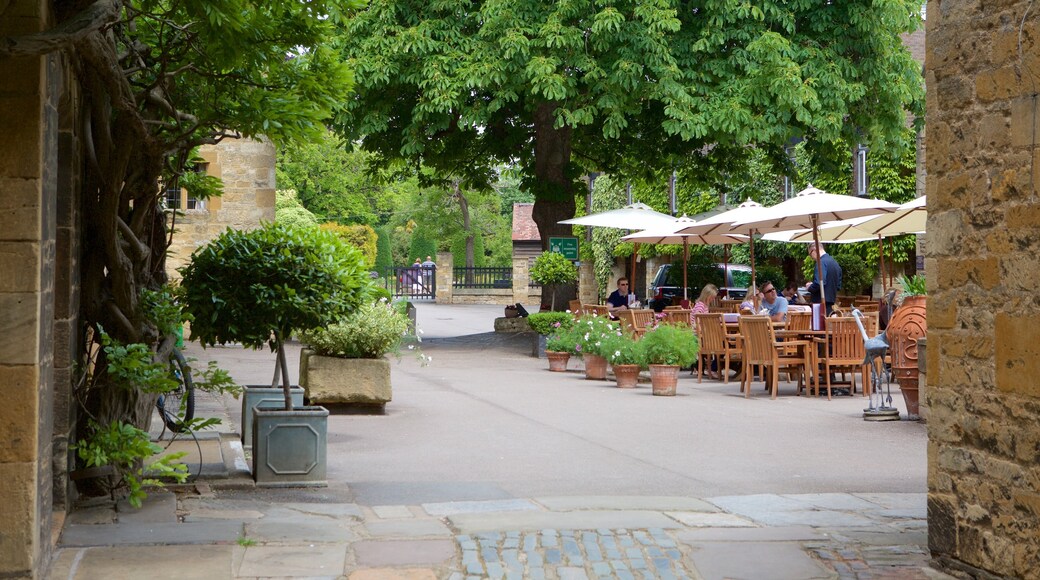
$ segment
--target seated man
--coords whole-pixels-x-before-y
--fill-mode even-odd
[[[610,294],[607,299],[608,307],[608,311],[611,316],[616,318],[615,312],[628,309],[629,299],[629,283],[626,277],[622,277],[617,280],[617,289]]]
[[[762,312],[770,316],[771,320],[775,322],[781,322],[786,320],[786,315],[788,308],[788,303],[787,299],[779,295],[774,285],[770,282],[766,282],[763,286],[762,293]]]

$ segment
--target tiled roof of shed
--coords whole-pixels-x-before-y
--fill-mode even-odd
[[[513,203],[513,210],[512,235],[512,241],[540,241],[540,236],[537,226],[532,217],[533,211],[533,203]]]

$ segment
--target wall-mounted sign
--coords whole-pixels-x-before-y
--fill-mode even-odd
[[[559,253],[569,260],[578,260],[578,237],[549,237],[549,251]]]

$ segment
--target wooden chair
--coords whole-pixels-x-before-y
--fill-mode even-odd
[[[683,306],[679,305],[668,305],[670,306],[665,306],[663,310],[665,311],[674,310],[683,310],[684,308]]]
[[[717,366],[722,373],[724,383],[728,385],[730,361],[739,357],[739,351],[731,342],[726,332],[726,327],[721,313],[695,314],[696,330],[700,343],[700,352],[698,356],[697,371],[698,383],[702,382],[704,356],[718,356],[722,364]]]
[[[850,395],[856,393],[856,373],[859,373],[863,382],[863,396],[869,395],[871,387],[867,377],[868,367],[864,364],[865,352],[862,336],[854,318],[850,317],[840,317],[826,319],[826,338],[816,338],[816,342],[823,345],[820,360],[823,368],[816,382],[816,393],[818,394],[821,379],[826,381],[828,401],[832,396],[831,374],[835,372],[851,372]]]
[[[582,310],[582,304],[580,300],[570,300],[568,308],[575,317],[576,318],[581,316]]]
[[[686,309],[670,309],[666,308],[663,312],[664,315],[663,322],[680,326],[691,327],[693,326],[691,315],[692,310]]]
[[[645,333],[647,328],[655,323],[656,319],[654,311],[649,309],[639,309],[635,310],[622,310],[615,312],[618,318],[624,331],[631,333],[636,338],[641,338]]]
[[[588,315],[608,317],[609,319],[609,306],[598,304],[582,304],[582,312]]]
[[[728,312],[735,313],[739,312],[740,305],[744,300],[730,299],[722,299],[720,302],[721,307],[723,308],[723,312]]]
[[[769,374],[765,376],[767,388],[771,388],[771,399],[777,399],[779,375],[780,368],[793,368],[798,370],[798,381],[799,391],[802,389],[809,361],[808,349],[810,344],[808,341],[796,340],[777,343],[773,330],[773,326],[768,316],[753,315],[741,317],[739,323],[743,345],[743,374],[742,387],[745,397],[749,397],[752,378],[752,366],[760,366],[769,370]]]
[[[798,330],[796,331],[809,330],[811,327],[811,312],[801,311],[788,311],[787,316],[787,323],[786,328],[789,330]]]

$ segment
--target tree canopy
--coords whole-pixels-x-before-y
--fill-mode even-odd
[[[442,0],[374,0],[346,25],[341,47],[357,74],[357,91],[337,120],[337,128],[377,154],[383,163],[403,158],[480,185],[490,182],[494,162],[514,160],[523,173],[525,188],[536,195],[534,217],[543,238],[567,233],[556,221],[574,215],[575,176],[591,168],[626,175],[689,166],[706,175],[726,166],[734,155],[750,145],[763,149],[778,166],[787,162],[781,148],[796,137],[821,155],[844,153],[835,145],[842,140],[867,143],[880,152],[900,143],[907,111],[922,119],[923,92],[920,68],[902,45],[899,36],[920,26],[919,0],[853,0],[823,3],[808,0],[590,1],[491,0],[464,6]]]

